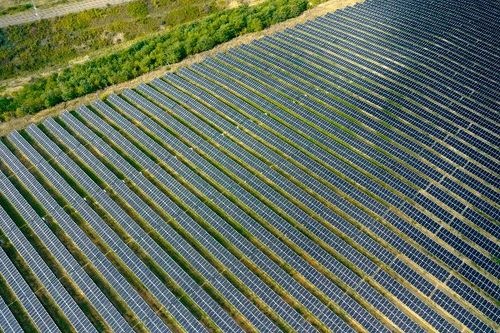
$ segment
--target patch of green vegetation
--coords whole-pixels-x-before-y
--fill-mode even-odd
[[[132,17],[140,19],[140,18],[144,18],[149,15],[148,7],[146,3],[141,1],[134,1],[127,4],[127,13]]]
[[[41,20],[25,24],[6,27],[2,29],[0,40],[0,55],[1,63],[0,79],[6,79],[34,73],[38,70],[49,70],[57,65],[65,65],[72,60],[126,41],[130,41],[164,29],[169,29],[180,24],[195,20],[224,9],[223,5],[217,6],[215,0],[181,0],[164,2],[161,6],[148,8],[146,0],[135,0],[126,4],[103,8],[93,9],[45,20]]]
[[[21,4],[9,7],[2,9],[0,9],[0,16],[13,14],[25,11],[34,7],[32,3],[23,3],[25,4]]]
[[[219,44],[245,33],[260,30],[278,22],[297,16],[307,9],[308,4],[306,0],[269,0],[261,4],[252,7],[244,6],[223,11],[216,15],[212,15],[191,23],[178,26],[160,36],[154,37],[140,41],[128,48],[90,61],[82,64],[78,64],[46,77],[35,78],[12,96],[0,98],[0,119],[5,120],[17,116],[34,113],[45,108],[91,93],[114,84],[126,81],[162,66],[178,62],[190,55],[208,50]],[[80,24],[85,24],[84,20],[80,19]],[[5,48],[0,43],[0,49]],[[37,61],[36,57],[30,56],[36,59],[30,61]],[[89,11],[80,14],[89,13],[93,12]]]

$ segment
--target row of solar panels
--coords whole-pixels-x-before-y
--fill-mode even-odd
[[[117,100],[114,98],[110,99],[113,100]],[[96,123],[97,124],[99,124],[98,120]],[[134,130],[130,129],[128,130],[132,131]],[[51,150],[54,151],[54,149]],[[57,154],[56,156],[58,156]],[[102,127],[102,124],[101,125]]]
[[[438,180],[442,178],[442,174],[438,173],[433,170],[430,171],[434,171],[431,175],[433,175],[434,178],[435,176],[435,180]],[[471,194],[470,199],[473,202],[479,202],[483,201],[479,198],[474,198]],[[444,186],[449,190],[451,186],[452,188],[451,181],[446,181],[443,183],[449,186]],[[462,187],[456,185],[452,187],[456,187],[458,188],[454,190],[460,194],[464,193],[459,191],[461,190],[458,190]],[[428,166],[420,162],[421,166],[421,170],[425,170],[425,167],[429,167]],[[488,210],[493,211],[496,209],[492,208],[488,208]],[[462,190],[466,193],[471,193],[464,189]],[[485,222],[485,227],[487,228],[489,224]],[[491,196],[493,200],[494,198],[494,194],[493,192]],[[409,178],[407,173],[404,176]],[[490,205],[486,204],[490,207],[492,206]],[[493,215],[497,213],[493,212]],[[452,199],[448,200],[451,202]],[[440,191],[443,196],[442,191]],[[417,165],[418,167],[418,164],[414,164]],[[393,200],[396,201],[397,199]]]
[[[489,257],[498,254],[498,228],[492,220],[498,217],[494,164],[486,148],[479,162],[471,161],[470,153],[457,151],[445,140],[438,140],[442,150],[437,150],[437,133],[452,136],[446,121],[417,128],[422,111],[401,98],[401,109],[367,92],[366,86],[383,95],[388,81],[380,81],[378,85],[332,64],[352,65],[348,53],[308,53],[325,50],[325,42],[313,37],[328,33],[329,19],[316,26],[311,23],[220,56],[137,88],[93,105],[93,111],[82,106],[75,115],[69,114],[44,122],[44,131],[33,125],[24,132],[36,143],[34,147],[16,132],[6,139],[29,160],[30,170],[2,144],[2,194],[21,215],[113,330],[131,329],[134,320],[123,317],[115,307],[121,297],[150,331],[165,331],[177,324],[189,331],[201,331],[211,324],[193,317],[186,304],[197,304],[223,331],[238,331],[235,316],[225,311],[212,292],[219,293],[259,331],[273,331],[280,324],[265,315],[273,314],[295,331],[312,331],[316,322],[343,331],[358,327],[349,318],[370,331],[385,331],[396,326],[405,331],[420,331],[425,321],[440,331],[458,331],[462,324],[474,331],[494,331],[499,309],[493,303],[498,297],[498,266]],[[83,314],[61,279],[40,257],[6,212],[2,213],[3,230],[77,331],[93,331],[91,320]],[[44,221],[52,216],[119,295],[112,298],[92,279]],[[56,325],[28,288],[15,278],[7,281],[41,330],[54,330]],[[196,282],[161,244],[165,239],[207,283]],[[31,208],[14,179],[18,179],[43,207],[47,217]],[[77,228],[63,205],[71,206],[92,230]],[[171,281],[185,291],[188,299],[181,302],[167,281]],[[399,121],[373,105],[387,105],[407,122]],[[461,148],[482,146],[489,140],[473,141],[460,138]],[[41,176],[61,196],[54,199],[38,181]],[[58,173],[60,169],[76,183],[69,183]],[[104,248],[92,241],[96,236],[107,244]],[[130,216],[117,196],[136,214]],[[136,275],[147,291],[129,278]],[[16,324],[4,309],[5,322]],[[479,122],[475,125],[480,133],[488,130]],[[115,255],[111,261],[105,254],[108,249]],[[386,118],[398,131],[385,125]],[[152,271],[151,262],[161,268]],[[200,244],[208,253],[192,244]]]
[[[434,144],[434,148],[440,153],[444,153],[455,162],[464,164],[468,162],[463,156],[460,156],[460,153],[457,154],[453,147],[451,149],[444,147],[444,145],[440,143],[431,141],[431,145]],[[478,167],[472,163],[469,170],[476,170],[474,174],[482,174],[482,177],[489,180],[495,177],[489,176],[487,172],[483,172],[484,169],[480,168],[476,168]],[[406,145],[411,147],[412,142],[407,140]],[[421,133],[416,133],[409,133],[415,135],[420,134],[422,137]],[[405,113],[400,110],[398,115]],[[414,122],[419,121],[418,117],[417,119],[413,119]],[[400,127],[405,125],[403,124],[399,124]],[[417,146],[413,149],[421,148]],[[404,118],[408,119],[408,115]],[[432,173],[432,170],[427,171]],[[378,113],[384,113],[379,111]],[[432,137],[429,139],[432,140]],[[464,166],[467,168],[467,165]],[[306,66],[307,64],[303,65]],[[419,122],[422,123],[422,121]],[[392,117],[387,117],[390,118]],[[419,125],[422,126],[424,125]]]
[[[388,18],[385,10],[390,9],[395,15],[391,16],[389,25],[394,24],[408,32],[419,33],[418,37],[429,37],[431,42],[429,47],[434,48],[438,47],[441,52],[445,50],[445,55],[454,60],[470,67],[493,78],[497,78],[499,74],[494,72],[498,66],[494,59],[498,57],[494,48],[498,43],[490,32],[499,26],[497,21],[488,19],[488,17],[498,11],[495,5],[491,1],[489,8],[481,8],[468,6],[466,1],[458,1],[448,4],[441,2],[435,5],[428,3],[429,8],[418,6],[416,2],[412,2],[408,5],[392,1],[381,4],[369,4],[356,12],[371,18]],[[473,19],[474,14],[483,16],[478,20]],[[417,22],[414,17],[420,18]],[[457,29],[458,23],[462,25]]]
[[[449,124],[449,119],[447,123],[435,121],[436,125],[444,126],[444,130],[448,133],[456,135],[460,139],[446,140],[446,142],[455,148],[460,148],[460,144],[468,144],[477,146],[470,149],[478,149],[485,152],[485,156],[488,154],[495,158],[496,152],[487,142],[483,143],[477,139],[473,139],[472,135],[466,133],[469,122],[464,121],[460,124],[456,115],[453,117],[455,125]],[[377,82],[381,85],[389,88],[394,81],[384,80],[379,77],[378,76],[367,71],[363,71],[364,76],[373,82]],[[418,96],[412,99],[433,110],[438,110],[438,107],[428,101],[430,94],[424,94],[425,98]],[[480,156],[478,156],[478,161],[487,167],[495,171],[497,167],[491,158]],[[357,66],[361,62],[356,59],[356,66],[340,58],[335,61],[353,70],[363,70]],[[320,51],[325,47],[320,48],[314,47],[310,47],[309,49],[314,55],[318,55],[321,52],[324,56],[332,58],[331,53],[324,51]],[[398,92],[407,98],[412,94],[408,91],[405,91],[405,89],[398,89]],[[298,48],[301,44],[304,48],[303,39],[297,40],[293,39]],[[289,50],[295,47],[291,47],[284,43],[280,43],[279,46]],[[395,97],[394,100],[403,104],[404,106],[404,99]],[[353,58],[353,53],[349,52],[344,54]],[[371,69],[376,70],[381,68],[370,65]],[[495,127],[494,121],[490,120],[490,126]],[[448,113],[443,110],[441,114],[450,114]],[[467,135],[459,134],[459,130]],[[301,53],[302,56],[307,56],[306,53]],[[461,125],[462,128],[458,128],[456,124]],[[451,118],[452,114],[446,117]],[[427,120],[434,120],[433,117]],[[421,110],[420,113],[426,115]],[[462,150],[467,149],[464,146]],[[289,38],[285,37],[288,42]],[[277,44],[273,40],[273,44]],[[435,99],[439,102],[439,98]],[[395,74],[394,77],[398,77]],[[479,109],[477,106],[475,109]]]

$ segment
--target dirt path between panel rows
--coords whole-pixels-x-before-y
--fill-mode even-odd
[[[79,105],[83,104],[87,104],[94,100],[112,93],[117,93],[127,88],[131,88],[135,87],[141,83],[145,83],[162,76],[166,73],[175,71],[179,68],[200,62],[206,58],[238,46],[249,43],[253,40],[281,31],[317,17],[354,4],[364,0],[330,0],[307,11],[295,18],[274,25],[262,31],[241,36],[219,45],[210,50],[194,55],[188,57],[180,62],[170,66],[165,66],[153,71],[140,76],[132,80],[108,87],[104,89],[88,95],[66,102],[57,105],[34,114],[10,120],[0,124],[0,136],[3,136],[14,130],[22,129],[32,123],[38,123],[49,117],[57,115],[68,109],[73,109]]]

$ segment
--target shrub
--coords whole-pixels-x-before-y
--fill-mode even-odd
[[[128,48],[100,58],[95,59],[83,64],[78,64],[45,78],[38,78],[26,85],[12,98],[4,98],[0,100],[0,114],[7,113],[15,108],[22,113],[33,113],[43,109],[101,89],[111,85],[126,81],[159,67],[181,61],[186,56],[208,50],[217,45],[249,31],[257,31],[283,20],[299,15],[307,8],[307,0],[269,0],[259,5],[250,7],[246,6],[228,10],[219,15],[212,15],[193,23],[181,25],[160,36],[141,41]]]

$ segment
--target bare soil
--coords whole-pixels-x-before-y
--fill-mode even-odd
[[[60,114],[67,110],[73,109],[80,105],[89,103],[96,99],[102,98],[113,93],[118,93],[125,89],[135,87],[141,83],[147,83],[154,79],[162,76],[168,72],[173,72],[182,67],[201,62],[207,57],[213,56],[218,53],[223,52],[240,45],[246,44],[256,39],[279,32],[341,8],[353,5],[364,0],[330,0],[306,11],[298,17],[276,24],[260,32],[246,34],[219,45],[210,50],[194,55],[190,56],[178,63],[169,66],[165,66],[153,71],[140,76],[132,80],[108,87],[105,89],[81,97],[73,100],[61,103],[53,107],[46,109],[35,114],[13,119],[0,124],[0,136],[3,136],[14,130],[18,130],[26,127],[30,124],[40,122],[49,117],[55,116]]]

